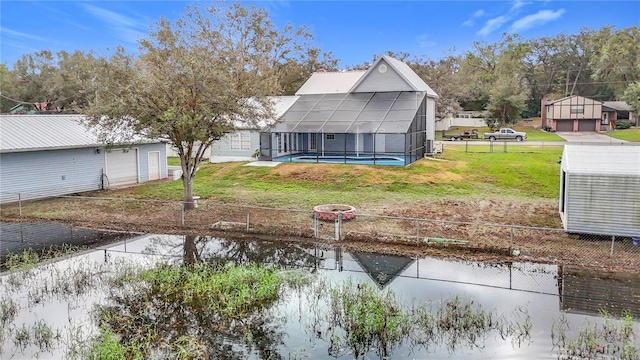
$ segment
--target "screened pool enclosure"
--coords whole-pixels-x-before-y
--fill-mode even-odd
[[[427,96],[427,92],[405,91],[368,92],[302,95],[275,123],[262,130],[260,138],[260,156],[261,160],[374,164],[383,165],[407,165],[423,157],[433,149],[433,139],[427,139],[427,109],[434,106],[433,99]]]

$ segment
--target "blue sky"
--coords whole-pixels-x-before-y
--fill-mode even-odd
[[[325,51],[331,51],[340,62],[341,67],[371,61],[373,56],[387,51],[406,52],[414,56],[425,56],[434,60],[452,53],[460,53],[471,48],[473,41],[496,42],[504,32],[520,34],[525,39],[560,34],[575,34],[582,27],[597,29],[610,24],[619,29],[640,24],[640,1],[531,1],[527,0],[495,1],[285,1],[271,0],[245,2],[268,9],[276,25],[281,26],[288,22],[297,26],[306,25],[314,35],[317,43]],[[132,52],[137,48],[136,39],[146,35],[150,26],[162,16],[172,20],[176,20],[188,4],[203,4],[208,2],[179,1],[55,1],[3,0],[0,4],[0,61],[10,66],[24,54],[46,49],[53,51],[96,50],[103,53],[120,44]]]

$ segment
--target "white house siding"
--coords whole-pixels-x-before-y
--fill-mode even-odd
[[[625,236],[640,236],[640,183],[640,177],[629,175],[613,175],[569,173],[567,177],[565,221],[565,228],[567,232]]]
[[[561,161],[559,211],[566,232],[623,236],[640,236],[640,162],[640,146],[565,145]]]
[[[446,118],[435,121],[436,131],[448,130],[452,127],[482,127],[486,126],[484,119],[480,118],[464,117],[466,118],[458,117],[446,117]]]
[[[7,153],[0,153],[0,203],[18,201],[18,193],[23,200],[95,190],[100,189],[104,162],[104,153],[99,153],[93,148],[87,148]]]

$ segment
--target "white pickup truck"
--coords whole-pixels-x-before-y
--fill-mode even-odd
[[[510,128],[502,128],[497,131],[492,133],[484,133],[484,139],[487,139],[491,141],[500,140],[511,140],[522,141],[527,138],[527,133],[523,132],[516,131]]]

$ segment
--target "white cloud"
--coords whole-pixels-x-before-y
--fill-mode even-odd
[[[84,9],[95,17],[107,24],[112,31],[119,37],[119,39],[130,43],[134,43],[141,37],[145,35],[141,30],[143,29],[142,20],[138,20],[128,16],[109,10],[104,9],[90,4],[83,4]]]
[[[20,38],[25,39],[40,41],[46,41],[47,39],[34,35],[22,32],[15,31],[4,27],[0,27],[0,31],[1,31],[3,35],[10,35],[16,38]]]
[[[474,24],[474,18],[476,18],[484,16],[486,14],[484,10],[483,9],[479,9],[473,14],[471,18],[462,23],[462,26],[472,27]]]
[[[511,10],[512,12],[517,10],[526,5],[530,4],[530,2],[528,2],[520,0],[515,0],[512,5],[511,8]]]
[[[509,20],[509,18],[505,16],[501,16],[491,19],[489,19],[485,24],[477,33],[478,35],[485,36],[498,29],[505,23]]]
[[[416,36],[416,40],[420,48],[436,46],[437,42],[435,41],[430,39],[429,35],[425,34],[421,34],[421,35]]]
[[[565,11],[564,9],[560,9],[556,11],[546,10],[542,10],[537,13],[526,16],[514,22],[511,26],[510,31],[521,31],[526,30],[535,26],[540,26],[548,22],[559,19],[563,15]]]

